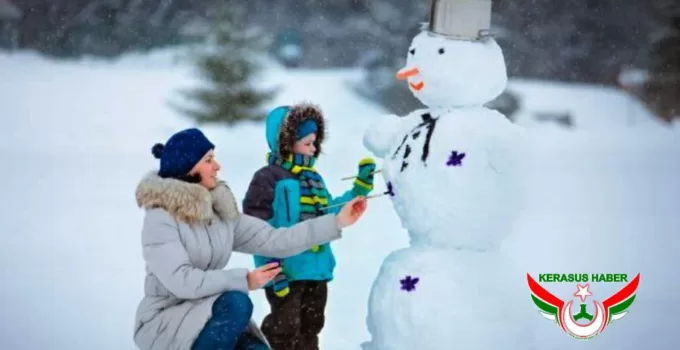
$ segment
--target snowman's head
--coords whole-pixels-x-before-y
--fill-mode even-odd
[[[507,72],[503,54],[496,41],[491,38],[481,41],[456,40],[435,34],[429,31],[423,31],[413,39],[408,51],[406,66],[397,73],[397,79],[407,80],[410,89],[414,96],[427,106],[433,108],[443,108],[482,105],[493,100],[503,92],[507,84]]]

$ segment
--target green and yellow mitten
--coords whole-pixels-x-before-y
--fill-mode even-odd
[[[376,168],[376,163],[372,158],[368,157],[363,159],[359,162],[358,170],[358,174],[353,184],[353,192],[358,195],[362,196],[366,196],[373,190],[374,172]]]

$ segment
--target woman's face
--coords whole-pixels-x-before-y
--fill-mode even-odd
[[[214,156],[214,150],[209,150],[203,157],[194,167],[190,173],[190,175],[200,175],[201,180],[199,184],[206,188],[210,190],[214,189],[217,185],[217,174],[221,167],[217,161]]]

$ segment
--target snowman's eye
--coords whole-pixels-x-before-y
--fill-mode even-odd
[[[412,55],[414,55],[416,50],[414,49],[416,48],[413,48],[409,50],[409,53]]]
[[[444,48],[440,48],[438,51],[439,54],[444,54],[445,52]]]

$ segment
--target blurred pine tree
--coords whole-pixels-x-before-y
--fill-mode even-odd
[[[258,61],[265,55],[267,47],[266,37],[257,31],[246,26],[243,20],[243,16],[236,7],[222,6],[217,8],[211,21],[206,39],[196,56],[197,67],[206,84],[201,87],[184,92],[184,96],[197,104],[196,108],[179,108],[186,114],[200,123],[215,122],[231,125],[244,121],[262,121],[267,113],[260,108],[275,95],[275,90],[258,89],[254,83],[257,74],[262,68]]]
[[[662,119],[670,122],[674,118],[680,118],[680,6],[672,0],[662,13],[667,19],[668,26],[660,33],[659,38],[655,43],[650,52],[651,56],[648,69],[649,73],[648,79],[645,84],[645,90],[646,98],[651,107]]]

